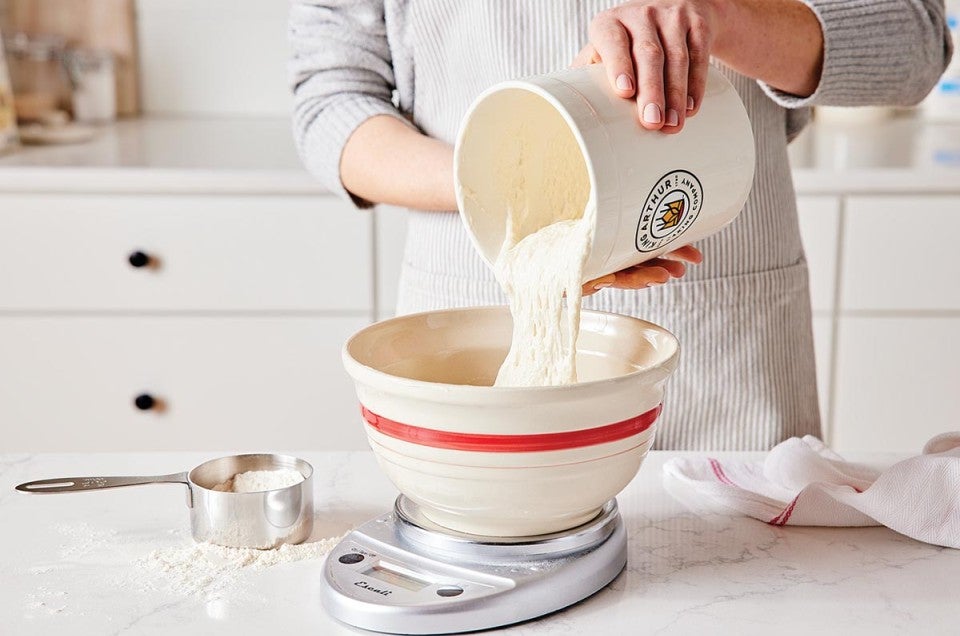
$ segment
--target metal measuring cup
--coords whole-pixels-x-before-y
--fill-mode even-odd
[[[74,477],[38,480],[15,486],[18,491],[36,494],[75,492],[158,483],[181,483],[187,485],[187,502],[190,509],[191,529],[193,540],[238,548],[273,549],[284,543],[296,544],[308,539],[313,527],[313,468],[308,462],[292,456],[272,454],[246,454],[218,458],[203,463],[188,472],[156,476],[128,476]],[[302,482],[283,488],[259,492],[239,493],[214,490],[215,486],[226,482],[239,473],[256,470],[273,470],[292,469],[299,471],[304,478]]]

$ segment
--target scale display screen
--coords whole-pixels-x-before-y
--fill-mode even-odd
[[[431,583],[402,572],[381,563],[361,572],[361,574],[375,578],[379,580],[414,592],[419,591],[432,584]]]

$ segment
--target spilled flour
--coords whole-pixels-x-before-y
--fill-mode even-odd
[[[341,537],[337,537],[295,545],[285,544],[274,550],[260,550],[245,548],[231,548],[205,543],[195,543],[191,545],[158,549],[136,562],[138,566],[155,577],[155,581],[175,592],[188,596],[207,598],[215,597],[235,585],[242,574],[247,571],[259,571],[273,566],[307,560],[319,560],[337,545]]]
[[[512,137],[512,145],[504,149],[497,169],[499,185],[505,196],[507,210],[505,238],[494,267],[495,274],[508,299],[513,320],[511,347],[496,379],[495,386],[547,386],[577,383],[576,347],[579,331],[584,269],[592,247],[596,212],[588,171],[578,144],[564,121],[553,110],[547,110],[537,127],[520,126]]]
[[[136,591],[148,597],[158,592],[172,593],[181,597],[203,602],[245,592],[253,593],[248,598],[258,598],[256,575],[268,569],[301,562],[308,567],[318,567],[323,557],[340,541],[341,537],[333,537],[296,545],[285,544],[273,550],[240,549],[193,542],[187,529],[170,530],[163,533],[121,533],[84,522],[59,524],[55,529],[61,537],[58,553],[50,554],[52,561],[30,567],[28,572],[36,583],[23,599],[23,610],[29,616],[80,617],[87,608],[76,606],[70,599],[85,598],[83,589],[92,586],[105,590]]]

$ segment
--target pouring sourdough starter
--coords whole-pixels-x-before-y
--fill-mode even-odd
[[[495,274],[508,299],[514,323],[511,347],[498,373],[495,386],[545,386],[571,384],[577,382],[576,347],[580,323],[583,270],[592,245],[594,208],[589,197],[589,181],[583,179],[584,171],[583,160],[571,136],[559,136],[550,149],[558,162],[545,168],[528,155],[528,143],[521,129],[518,139],[517,165],[509,172],[514,176],[506,219],[505,239],[494,265]],[[538,173],[540,183],[533,184],[548,195],[535,199],[524,196],[528,172]]]
[[[496,378],[495,387],[528,387],[566,385],[610,376],[594,377],[593,361],[581,354],[579,372],[577,354],[583,283],[641,264],[719,231],[737,216],[751,188],[755,156],[751,126],[735,89],[713,68],[708,75],[706,102],[697,117],[688,119],[682,134],[666,135],[639,127],[633,102],[612,96],[601,65],[500,83],[479,96],[465,115],[457,139],[454,161],[456,195],[461,218],[476,249],[492,268],[508,300],[513,320],[512,343]]]

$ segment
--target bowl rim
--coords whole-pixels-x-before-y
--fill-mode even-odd
[[[596,310],[585,309],[581,311],[581,322],[584,316],[600,316],[610,320],[634,322],[667,338],[673,345],[673,351],[662,360],[648,367],[615,377],[563,385],[524,387],[509,387],[485,386],[431,382],[393,375],[364,364],[355,359],[350,352],[351,345],[375,329],[382,329],[385,325],[430,315],[482,312],[487,313],[510,313],[508,305],[486,305],[433,310],[402,315],[373,323],[361,329],[348,338],[342,349],[342,360],[346,370],[353,380],[379,389],[393,392],[394,388],[418,389],[427,393],[435,391],[444,396],[443,401],[452,401],[450,393],[454,389],[462,398],[477,397],[536,397],[561,393],[566,396],[583,391],[591,392],[603,387],[612,387],[625,383],[631,383],[644,376],[667,376],[676,368],[680,352],[679,340],[672,332],[654,323],[631,316]]]

